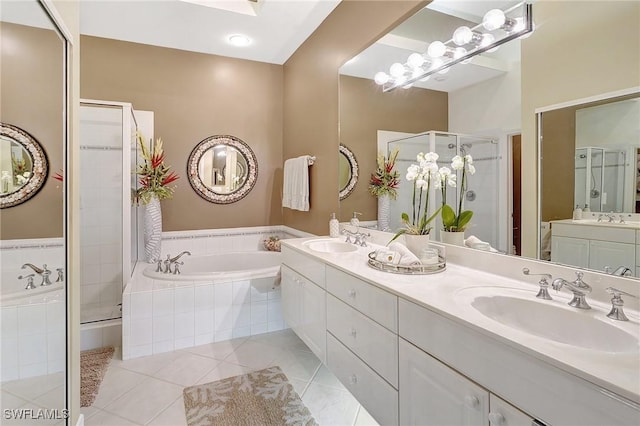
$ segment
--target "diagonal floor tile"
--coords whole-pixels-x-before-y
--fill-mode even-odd
[[[132,422],[117,415],[100,410],[97,410],[93,415],[85,420],[85,426],[138,426],[141,424]]]
[[[317,422],[321,425],[352,425],[355,420],[359,402],[348,392],[341,391],[334,388],[321,385],[312,382],[302,396],[302,400],[311,412]]]
[[[110,368],[113,366],[148,375],[152,375],[173,360],[179,356],[182,352],[174,351],[126,360],[116,359],[111,360]]]
[[[151,426],[187,426],[185,410],[183,397],[181,396],[172,404],[166,409],[156,416],[148,425]]]
[[[203,356],[205,356],[219,360],[224,360],[228,356],[247,340],[247,338],[239,338],[235,339],[208,344],[185,349],[182,351],[185,351]]]
[[[121,368],[110,366],[100,386],[98,394],[92,405],[93,406],[99,408],[104,408],[118,398],[128,391],[132,389],[143,381],[147,379],[147,376],[128,370]]]
[[[224,379],[230,377],[246,374],[254,370],[254,369],[247,367],[229,363],[221,361],[218,366],[198,381],[197,384],[204,384]]]
[[[183,386],[190,386],[198,382],[198,380],[214,369],[221,361],[187,352],[183,352],[175,359],[154,374],[153,377]]]

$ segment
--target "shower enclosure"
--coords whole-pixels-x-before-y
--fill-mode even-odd
[[[491,138],[435,131],[431,131],[388,142],[388,154],[398,148],[397,167],[401,177],[397,200],[391,202],[391,228],[395,230],[402,228],[401,213],[410,211],[412,204],[413,184],[405,179],[407,168],[412,164],[417,163],[416,157],[419,152],[436,152],[439,156],[437,163],[439,167],[450,167],[453,156],[471,154],[477,172],[467,178],[467,190],[463,201],[464,209],[473,211],[473,218],[465,233],[466,238],[473,235],[499,249],[504,250],[499,244],[499,163],[500,159],[497,141]],[[434,189],[432,184],[429,209],[433,212],[442,204],[440,191]],[[459,189],[448,187],[447,203],[452,206],[458,206]],[[432,240],[439,240],[442,227],[440,216],[433,223]],[[460,182],[462,176],[458,175],[456,180]]]
[[[81,306],[81,324],[97,323],[121,318],[122,289],[130,276],[137,257],[137,221],[136,210],[131,201],[131,191],[136,185],[134,170],[137,162],[136,119],[131,104],[124,103],[82,100],[80,110],[80,184]]]
[[[595,147],[576,148],[575,163],[575,181],[574,204],[582,208],[588,206],[593,212],[619,212],[626,211],[624,205],[625,173],[625,152],[621,150]]]

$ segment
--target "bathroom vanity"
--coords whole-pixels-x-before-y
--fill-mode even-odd
[[[294,331],[327,366],[380,424],[533,425],[634,425],[640,422],[640,348],[638,342],[640,331],[637,312],[627,309],[628,322],[607,319],[608,305],[590,299],[593,310],[579,310],[566,305],[570,298],[568,293],[553,294],[553,300],[536,299],[536,283],[494,274],[449,263],[445,272],[432,275],[409,276],[386,273],[367,267],[367,254],[377,246],[350,248],[338,239],[313,244],[317,239],[283,240],[282,293],[284,317]],[[532,262],[531,269],[541,269],[545,264]],[[495,260],[495,265],[511,260],[503,257]]]
[[[630,269],[632,275],[640,278],[640,222],[621,223],[617,222],[599,222],[594,219],[572,220],[567,218],[566,220],[551,221],[552,238],[551,243],[551,261],[605,272],[607,270],[611,272],[622,266]]]

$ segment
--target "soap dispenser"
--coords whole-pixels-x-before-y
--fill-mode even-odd
[[[340,233],[339,228],[339,222],[336,217],[336,213],[332,213],[329,223],[329,233],[330,237],[334,238],[339,237]]]
[[[362,215],[362,213],[356,212],[354,210],[353,215],[353,216],[350,220],[350,224],[355,227],[359,227],[359,220],[357,216],[360,215]]]
[[[578,220],[582,219],[582,210],[579,206],[577,204],[573,212],[573,220]]]
[[[584,208],[582,210],[583,213],[590,213],[591,211],[588,204],[585,204]]]

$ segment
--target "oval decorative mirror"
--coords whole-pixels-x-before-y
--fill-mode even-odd
[[[354,189],[358,179],[358,163],[352,151],[344,145],[340,143],[339,150],[339,199],[342,200],[349,196]]]
[[[48,163],[45,152],[39,142],[27,132],[17,127],[0,122],[0,208],[6,208],[18,205],[25,202],[35,195],[43,187],[48,171]]]
[[[258,168],[255,155],[249,146],[239,138],[227,135],[215,135],[207,138],[200,142],[193,150],[188,158],[187,173],[189,181],[196,193],[208,201],[218,204],[228,204],[238,201],[247,195],[256,184]]]

